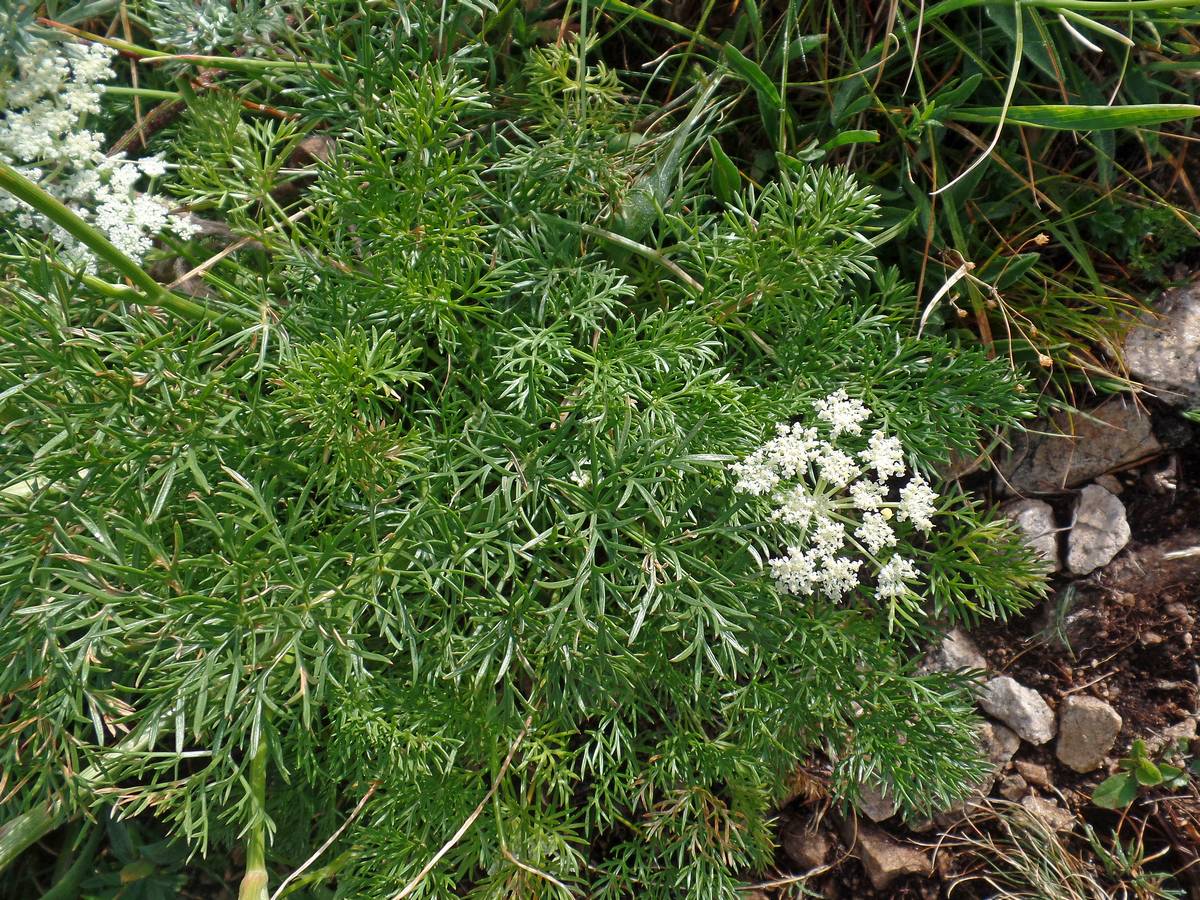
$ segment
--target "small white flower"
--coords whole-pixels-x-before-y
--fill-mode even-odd
[[[770,559],[768,564],[779,592],[807,596],[816,590],[837,601],[864,585],[884,599],[904,595],[920,574],[912,561],[901,554],[910,529],[898,527],[904,521],[927,533],[933,526],[937,495],[921,474],[914,474],[899,490],[899,498],[893,501],[889,481],[907,475],[903,443],[879,428],[864,436],[864,424],[872,415],[864,404],[841,391],[813,404],[817,418],[829,426],[827,438],[814,428],[800,423],[778,425],[776,435],[734,467],[739,491],[769,497],[772,502],[771,520],[796,529],[801,538],[783,557]],[[881,564],[880,554],[893,546],[901,549]]]
[[[879,479],[884,482],[889,478],[903,475],[905,471],[903,455],[903,447],[899,439],[887,435],[881,431],[875,431],[870,437],[867,448],[859,453],[859,458],[876,471]]]
[[[831,425],[831,437],[836,438],[843,433],[857,435],[862,433],[861,423],[870,417],[871,411],[859,400],[849,397],[843,388],[828,397],[814,402],[818,417]]]
[[[797,547],[788,547],[788,556],[770,560],[769,564],[778,589],[785,593],[797,595],[810,595],[818,577],[814,553],[810,551],[806,553]]]
[[[580,461],[578,467],[568,476],[571,481],[578,486],[585,489],[590,487],[592,483],[590,468],[590,460],[584,459]]]
[[[866,479],[862,479],[850,485],[848,492],[856,509],[863,511],[879,509],[884,505],[886,493],[886,487],[879,483]]]
[[[773,466],[780,476],[787,478],[794,477],[805,468],[813,458],[821,443],[814,429],[795,424],[789,428],[781,426],[778,436],[767,444],[769,458]]]
[[[918,572],[914,564],[909,560],[897,555],[888,560],[879,570],[877,592],[878,596],[885,598],[891,598],[900,596],[908,590],[907,581],[917,578]]]
[[[743,462],[735,464],[731,467],[737,479],[735,490],[744,493],[760,496],[770,492],[779,483],[779,476],[772,465],[767,461],[765,452],[761,448]]]
[[[852,457],[844,452],[828,445],[819,451],[816,461],[821,477],[835,486],[841,488],[846,486],[861,473],[861,469],[856,465]]]
[[[133,190],[142,174],[162,174],[166,167],[159,157],[150,157],[136,164],[103,153],[104,135],[82,127],[86,117],[100,113],[103,82],[115,76],[110,64],[116,52],[99,44],[68,43],[35,38],[17,62],[17,77],[0,86],[0,159],[20,172],[102,231],[124,253],[140,262],[152,246],[154,238],[169,222],[170,204],[165,200]],[[5,199],[0,204],[0,212],[13,214],[18,227],[41,229],[62,244],[64,256],[88,267],[95,265],[89,251],[78,241],[40,215]]]
[[[825,561],[819,576],[820,585],[824,593],[832,599],[839,600],[847,593],[853,590],[858,584],[857,573],[861,566],[861,561],[846,557],[835,557]]]
[[[773,517],[788,524],[805,528],[814,514],[820,510],[820,503],[807,491],[803,485],[798,484],[785,491],[777,494],[773,498],[778,506],[773,513]]]
[[[872,555],[876,555],[883,547],[896,545],[897,536],[881,512],[874,511],[864,514],[861,525],[854,533]]]
[[[825,517],[818,519],[812,538],[820,555],[828,557],[835,556],[843,547],[845,543],[845,524]]]
[[[166,164],[162,157],[157,155],[140,158],[137,163],[143,174],[150,177],[155,177],[162,176],[166,171]]]
[[[918,473],[902,488],[898,514],[900,519],[909,521],[922,531],[927,532],[932,529],[932,516],[936,509],[935,505],[938,495],[930,487],[923,477]]]

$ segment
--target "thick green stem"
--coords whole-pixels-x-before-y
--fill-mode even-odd
[[[0,188],[32,207],[80,241],[99,258],[126,277],[140,289],[148,303],[162,307],[185,318],[216,320],[222,317],[221,313],[170,292],[99,232],[68,207],[9,165],[0,162]]]
[[[103,828],[97,826],[91,828],[90,833],[75,859],[49,890],[41,896],[41,900],[77,900],[80,890],[80,886],[86,876],[91,874],[93,859],[103,833]]]
[[[5,823],[0,829],[0,871],[2,871],[26,850],[30,846],[51,832],[62,823],[63,817],[61,804],[53,803],[30,810]]]
[[[183,99],[183,95],[179,92],[137,87],[107,86],[103,92],[109,96],[134,97],[166,101],[174,101]]]
[[[251,762],[250,771],[250,787],[259,816],[253,824],[247,841],[245,873],[240,885],[238,900],[268,900],[268,876],[265,851],[266,814],[265,810],[267,761],[268,755],[266,736],[261,734]]]

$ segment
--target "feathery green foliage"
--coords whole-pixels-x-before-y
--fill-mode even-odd
[[[915,642],[950,621],[1008,615],[1040,592],[1037,564],[1008,529],[956,497],[921,553],[929,588],[900,616],[885,615],[865,593],[843,604],[779,594],[762,567],[777,534],[733,488],[728,466],[839,387],[870,404],[925,474],[1032,411],[1008,365],[915,332],[912,288],[873,260],[877,199],[846,172],[782,157],[779,178],[720,203],[696,157],[722,115],[703,74],[674,116],[632,101],[617,72],[592,61],[588,37],[512,54],[522,65],[500,81],[473,36],[489,22],[467,5],[324,2],[304,11],[288,41],[325,67],[226,78],[228,91],[266,92],[288,121],[265,121],[218,94],[192,101],[169,146],[179,201],[254,240],[205,269],[203,301],[228,311],[222,322],[192,321],[102,292],[56,263],[51,246],[29,245],[7,261],[0,299],[0,745],[9,820],[42,829],[102,813],[153,820],[200,855],[248,847],[243,896],[260,898],[344,825],[330,849],[295,884],[312,896],[408,896],[733,898],[745,876],[772,864],[770,816],[794,767],[815,753],[829,756],[841,798],[885,781],[913,815],[953,802],[984,770],[974,742],[970,680],[956,673],[914,673]],[[329,156],[300,169],[294,154],[304,134],[328,138]],[[175,247],[191,263],[217,250],[201,238]]]

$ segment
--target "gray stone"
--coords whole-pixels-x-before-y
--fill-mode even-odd
[[[1020,805],[1049,828],[1057,832],[1069,831],[1074,827],[1075,817],[1069,810],[1064,809],[1057,804],[1032,794],[1030,794],[1021,799]]]
[[[910,845],[900,843],[878,828],[860,823],[857,829],[855,852],[875,890],[884,890],[898,878],[907,875],[917,875],[928,876],[932,870],[930,858],[926,853]],[[846,840],[855,838],[851,831]]]
[[[1060,762],[1077,772],[1084,773],[1100,767],[1114,744],[1123,724],[1121,717],[1110,704],[1097,698],[1084,695],[1071,695],[1060,704],[1056,755]]]
[[[1094,409],[1070,418],[1065,413],[1032,425],[1029,430],[1015,436],[1011,454],[1000,465],[1000,484],[1003,489],[1020,495],[1062,492],[1085,483],[1097,476],[1158,453],[1163,449],[1151,430],[1150,419],[1133,404],[1115,396]]]
[[[1131,535],[1124,505],[1121,500],[1098,485],[1089,485],[1082,490],[1077,503],[1074,520],[1068,539],[1067,566],[1074,574],[1085,575],[1109,563],[1128,543]]]
[[[1056,728],[1054,714],[1039,693],[1006,676],[999,676],[988,681],[980,692],[979,704],[983,710],[1009,727],[1022,739],[1036,745],[1044,744],[1054,737]]]
[[[1035,499],[1026,499],[1012,502],[1004,506],[1002,511],[1017,527],[1022,533],[1025,543],[1041,556],[1049,566],[1052,572],[1058,572],[1061,568],[1057,531],[1057,525],[1052,507],[1044,501]]]
[[[1167,293],[1157,305],[1158,316],[1147,314],[1142,317],[1139,325],[1130,331],[1125,341],[1124,358],[1132,377],[1161,399],[1174,405],[1188,407],[1200,404],[1200,284],[1194,284]]]
[[[964,668],[987,670],[987,661],[968,634],[960,628],[954,627],[942,638],[938,645],[930,650],[918,668],[918,672],[923,673],[951,671]]]
[[[1028,785],[1025,779],[1019,774],[1012,774],[1001,780],[998,790],[1001,796],[1011,801],[1018,801],[1028,793]]]
[[[832,850],[832,841],[826,832],[819,827],[809,828],[801,820],[791,819],[782,830],[780,843],[784,851],[791,860],[804,869],[813,869],[825,864]]]
[[[865,784],[860,786],[860,794],[857,806],[858,810],[875,822],[881,822],[895,814],[897,807],[894,796],[887,795],[880,789],[872,785]]]
[[[1016,771],[1029,783],[1043,789],[1050,789],[1053,785],[1049,769],[1046,765],[1018,759],[1015,764]]]
[[[1001,724],[985,720],[978,730],[981,749],[988,760],[992,763],[994,775],[999,774],[1010,762],[1020,746],[1020,737],[1013,731]]]

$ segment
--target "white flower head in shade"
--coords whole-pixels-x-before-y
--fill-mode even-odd
[[[823,592],[832,599],[838,600],[858,586],[858,572],[862,564],[858,559],[841,556],[826,559],[820,575],[820,582]]]
[[[907,520],[924,532],[928,532],[933,528],[932,517],[936,509],[936,501],[938,496],[918,472],[901,490],[898,517],[902,520]]]
[[[585,489],[590,488],[592,484],[590,459],[585,459],[580,460],[577,468],[569,474],[569,479],[579,487]]]
[[[878,596],[885,598],[892,598],[900,596],[908,590],[908,586],[906,582],[917,578],[919,574],[914,564],[909,560],[898,555],[890,558],[879,570],[877,592]]]
[[[845,487],[862,473],[850,455],[829,445],[818,453],[816,461],[821,477],[833,485],[840,488]]]
[[[850,485],[848,492],[855,507],[861,511],[877,510],[883,508],[888,489],[884,484],[866,479],[861,479]]]
[[[786,556],[770,560],[769,565],[779,590],[794,595],[810,595],[818,578],[817,560],[815,551],[805,551],[798,547],[789,547]]]
[[[836,601],[860,591],[873,591],[878,599],[900,598],[921,575],[910,553],[917,532],[930,533],[935,523],[937,494],[921,474],[908,471],[902,442],[881,427],[865,428],[875,416],[863,402],[840,390],[814,403],[810,419],[777,425],[775,436],[732,467],[738,492],[769,499],[771,506],[770,520],[787,531],[787,553],[767,561],[778,591],[798,596],[821,595]]]
[[[864,515],[855,535],[872,555],[877,555],[882,548],[895,545],[897,541],[897,536],[886,518],[879,511],[871,511]]]

